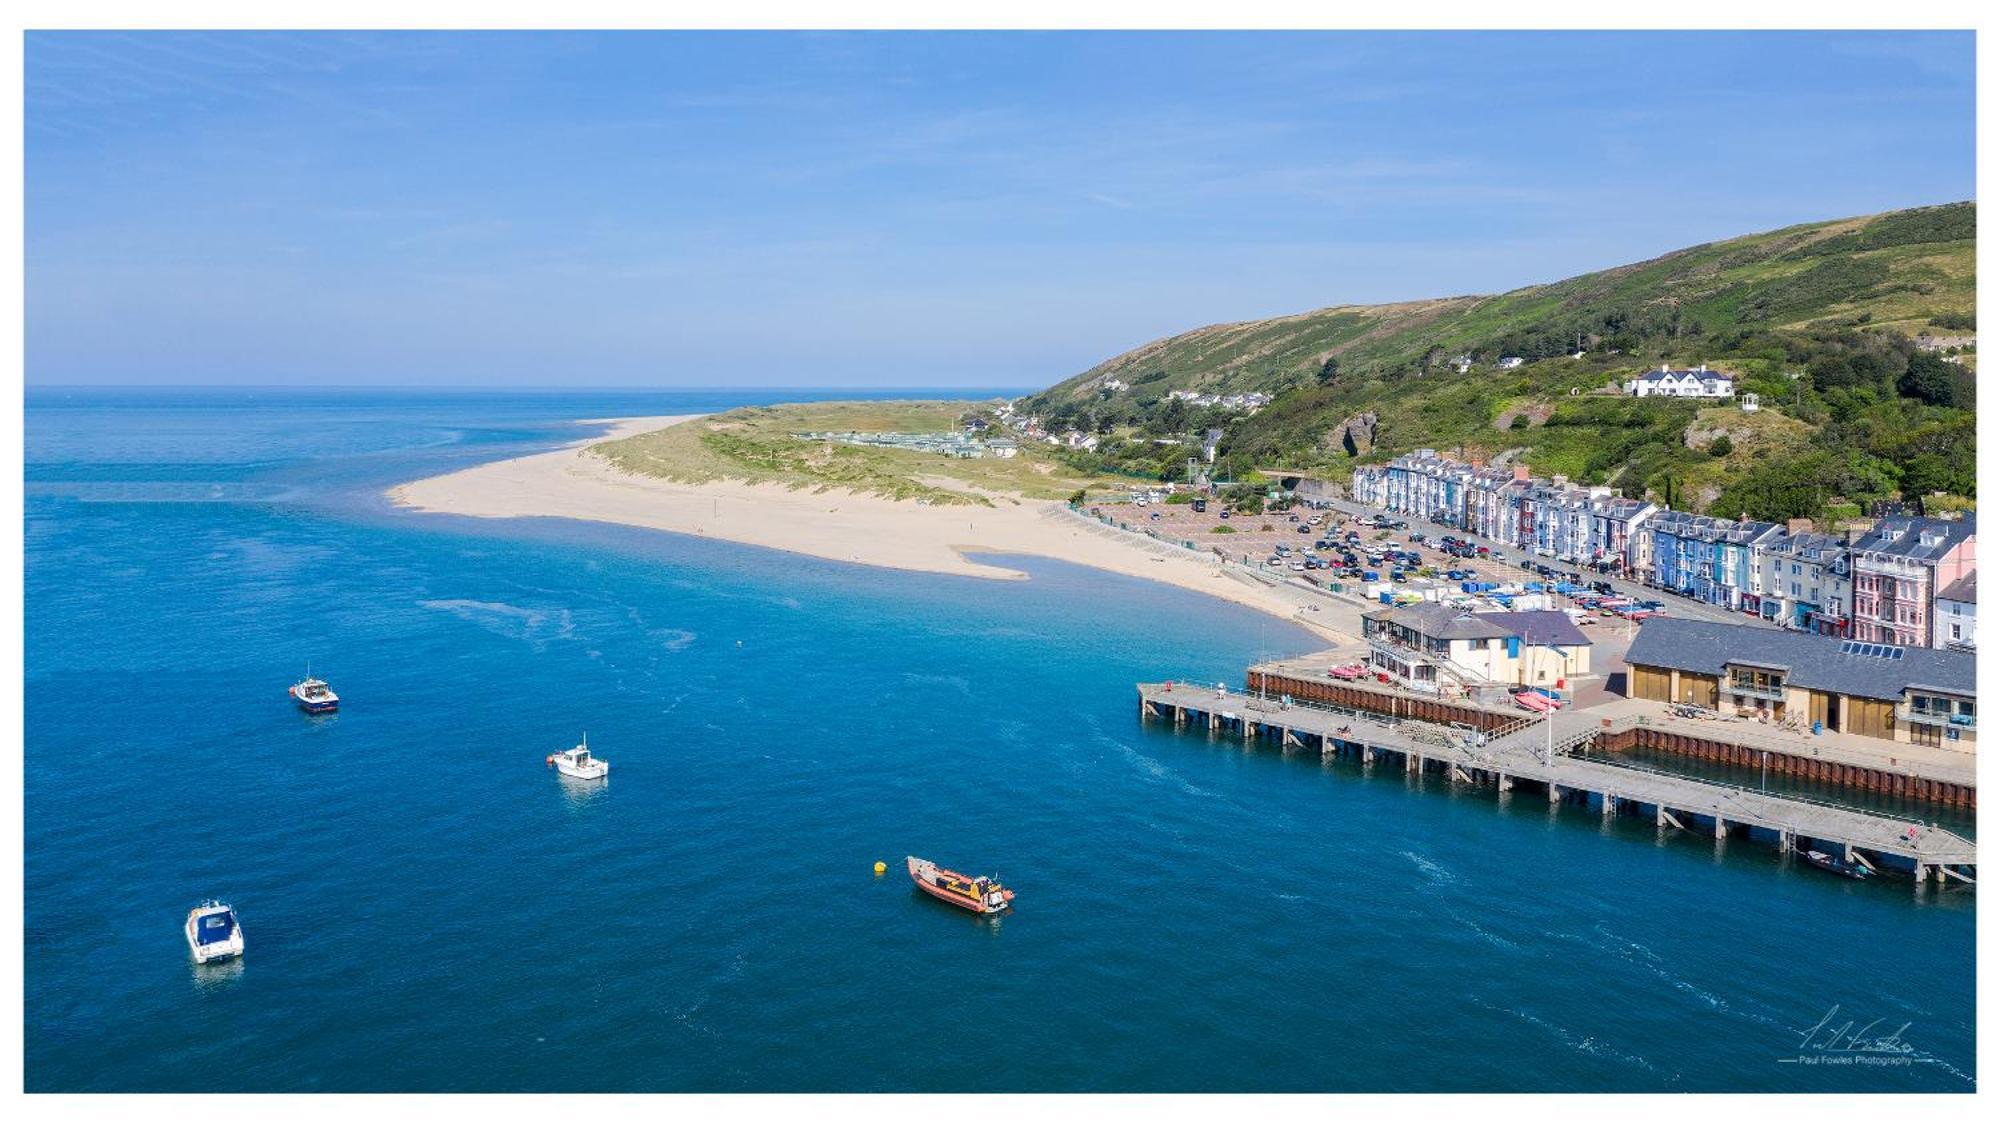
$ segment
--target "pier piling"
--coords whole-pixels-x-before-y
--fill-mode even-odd
[[[1172,712],[1177,727],[1205,719],[1211,736],[1229,722],[1241,723],[1244,748],[1253,747],[1260,731],[1287,749],[1316,741],[1323,756],[1351,755],[1369,767],[1381,751],[1399,754],[1404,773],[1421,781],[1431,759],[1450,783],[1492,784],[1503,801],[1522,778],[1544,786],[1551,815],[1569,795],[1582,807],[1596,799],[1600,815],[1607,821],[1626,807],[1653,807],[1656,828],[1689,831],[1685,809],[1709,807],[1695,818],[1708,818],[1719,855],[1733,825],[1753,839],[1772,838],[1787,857],[1804,838],[1875,870],[1912,870],[1919,885],[1925,877],[1975,886],[1976,845],[1970,840],[1940,828],[1914,829],[1907,819],[1679,775],[1643,770],[1567,754],[1561,744],[1548,756],[1542,728],[1488,730],[1486,736],[1467,736],[1464,730],[1405,717],[1393,725],[1356,720],[1353,712],[1292,703],[1286,705],[1231,692],[1173,692],[1163,684],[1140,684],[1142,721]],[[1282,719],[1260,723],[1259,715]]]

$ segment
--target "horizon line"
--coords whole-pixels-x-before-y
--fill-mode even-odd
[[[627,385],[565,386],[543,385],[503,386],[464,384],[409,385],[390,383],[321,383],[303,386],[295,383],[43,383],[23,382],[23,390],[281,390],[287,392],[341,390],[382,390],[561,393],[615,391],[622,392],[774,392],[778,391],[877,392],[951,390],[976,391],[1037,390],[1031,383],[1017,386],[986,385],[874,385],[860,384],[817,386],[789,385],[751,386],[637,386]]]

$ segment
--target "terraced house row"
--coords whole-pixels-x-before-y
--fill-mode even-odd
[[[1976,518],[1887,517],[1865,531],[1819,532],[1803,519],[1787,525],[1696,515],[1617,495],[1610,488],[1532,477],[1525,467],[1499,468],[1454,460],[1427,448],[1355,470],[1350,491],[1356,501],[1385,511],[1469,532],[1540,557],[1627,578],[1697,601],[1764,618],[1787,628],[1897,646],[1973,649]]]

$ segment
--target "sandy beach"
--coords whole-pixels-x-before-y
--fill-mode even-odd
[[[1353,639],[1331,626],[1332,616],[1303,607],[1317,599],[1302,591],[1279,588],[1226,572],[1216,563],[1189,552],[1142,542],[1074,516],[1059,502],[985,493],[994,507],[933,506],[850,492],[819,492],[732,481],[681,483],[623,472],[588,449],[596,443],[691,421],[703,414],[593,420],[580,424],[611,425],[611,431],[550,452],[491,463],[397,486],[388,493],[393,502],[416,510],[484,518],[563,517],[650,528],[731,541],[857,564],[996,579],[1024,579],[1019,571],[975,561],[966,554],[1015,554],[1047,557],[1200,592],[1288,619],[1332,641]]]

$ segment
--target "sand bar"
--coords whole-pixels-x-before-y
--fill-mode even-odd
[[[592,444],[690,421],[704,414],[591,420],[613,428],[558,450],[486,464],[397,486],[388,493],[395,504],[422,511],[486,518],[560,517],[634,526],[726,540],[849,563],[997,579],[1023,579],[1019,571],[975,561],[966,554],[1017,554],[1047,557],[1189,589],[1280,616],[1332,640],[1352,639],[1301,606],[1314,599],[1308,593],[1266,586],[1225,572],[1214,562],[1181,550],[1152,550],[1073,516],[1060,502],[986,493],[993,507],[937,506],[843,491],[812,491],[736,481],[682,483],[624,472],[589,450]]]

